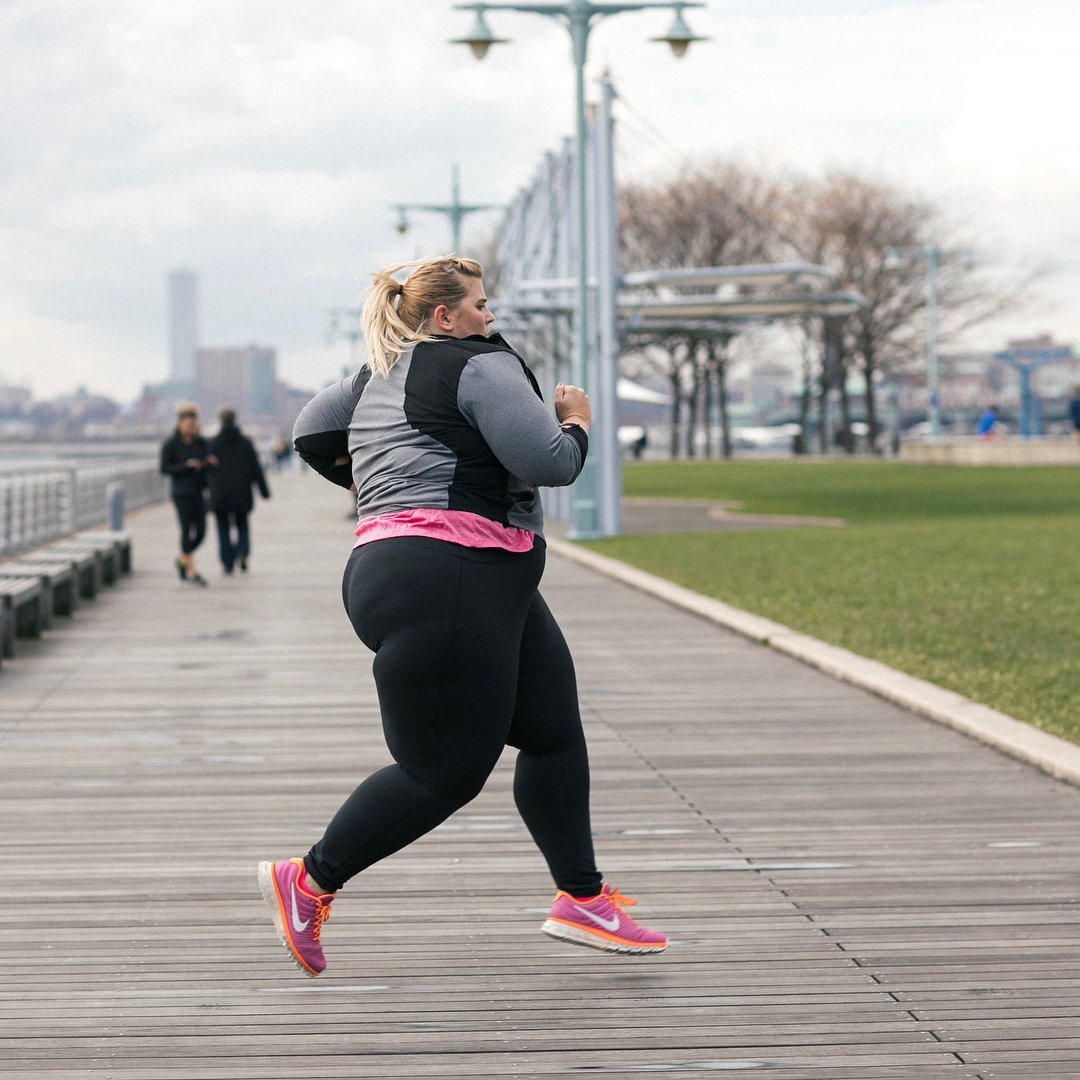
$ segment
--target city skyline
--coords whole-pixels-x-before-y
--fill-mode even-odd
[[[29,384],[38,398],[68,392],[79,384],[128,402],[168,373],[166,274],[186,266],[198,274],[201,344],[266,342],[278,351],[280,376],[292,384],[318,386],[348,362],[348,342],[325,343],[329,309],[356,304],[370,269],[449,248],[447,224],[434,215],[415,215],[405,236],[395,232],[394,202],[446,202],[453,161],[460,163],[463,200],[505,203],[571,130],[571,71],[565,32],[531,16],[492,12],[495,32],[510,39],[480,64],[448,41],[467,30],[468,15],[439,0],[402,0],[390,14],[374,2],[329,0],[315,17],[280,3],[190,4],[176,9],[117,0],[94,10],[63,0],[58,5],[19,4],[0,15],[0,37],[9,58],[0,133],[13,152],[0,181],[0,222],[7,258],[0,286],[0,382]],[[1036,308],[954,346],[974,349],[1047,331],[1059,340],[1080,341],[1080,150],[1065,136],[1080,83],[1071,45],[1080,35],[1080,5],[1057,0],[717,0],[686,15],[696,32],[708,37],[679,62],[648,40],[666,27],[668,12],[643,12],[601,22],[593,35],[589,83],[607,66],[618,92],[618,168],[621,180],[661,180],[689,161],[731,156],[781,170],[855,169],[933,201],[1009,273],[1056,265]],[[465,223],[464,253],[472,253],[496,218],[479,214]]]

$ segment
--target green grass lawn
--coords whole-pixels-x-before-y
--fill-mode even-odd
[[[847,527],[626,536],[599,541],[589,546],[655,574],[953,690],[1076,742],[1080,742],[1080,468],[958,468],[873,461],[738,461],[726,462],[631,464],[623,471],[626,495],[739,501],[747,512],[843,517]]]

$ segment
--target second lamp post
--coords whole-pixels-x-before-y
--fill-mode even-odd
[[[459,168],[455,163],[452,167],[451,202],[448,204],[426,204],[414,203],[392,204],[399,213],[397,229],[402,235],[408,230],[409,224],[407,212],[411,210],[438,213],[448,218],[451,229],[451,252],[459,257],[462,253],[461,242],[461,227],[463,219],[469,214],[490,209],[498,209],[500,204],[463,204],[460,199]]]

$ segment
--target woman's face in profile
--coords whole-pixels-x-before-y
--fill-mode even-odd
[[[448,318],[451,322],[450,335],[456,338],[463,338],[475,335],[487,336],[489,325],[496,319],[488,307],[482,278],[470,278],[468,291],[457,307],[448,312]]]

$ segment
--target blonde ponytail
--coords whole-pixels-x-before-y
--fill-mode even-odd
[[[474,260],[446,256],[395,265],[373,275],[373,282],[363,306],[362,325],[367,351],[367,363],[372,370],[386,377],[403,352],[418,342],[431,340],[432,336],[424,326],[439,304],[454,309],[468,293],[467,278],[482,278],[482,266]],[[394,275],[405,269],[411,270],[404,282],[397,281]]]

